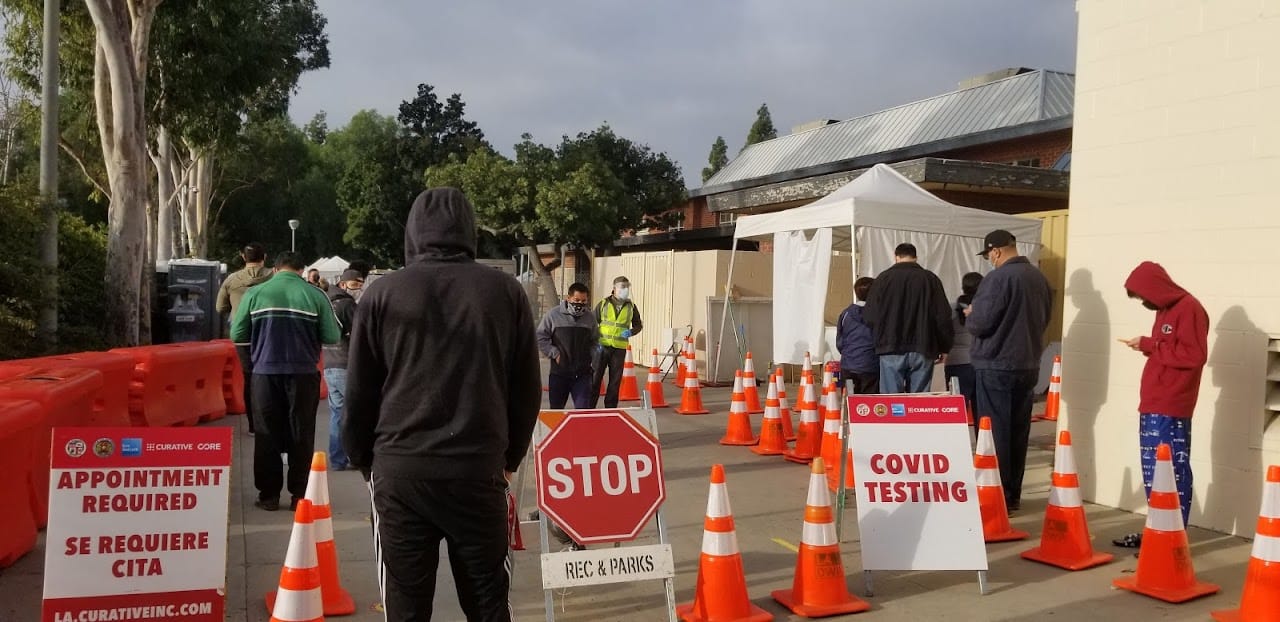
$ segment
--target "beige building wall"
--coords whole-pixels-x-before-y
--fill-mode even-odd
[[[1201,300],[1210,317],[1209,358],[1193,423],[1194,502],[1191,523],[1244,536],[1253,534],[1265,464],[1280,463],[1280,422],[1266,404],[1268,340],[1280,337],[1280,208],[1280,1],[1080,0],[1076,103],[1064,336],[1064,424],[1072,430],[1086,498],[1137,512],[1146,509],[1138,455],[1137,404],[1143,357],[1116,341],[1150,332],[1153,314],[1125,296],[1123,281],[1134,266],[1148,258],[1164,265],[1175,280]]]

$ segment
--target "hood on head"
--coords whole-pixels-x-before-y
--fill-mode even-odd
[[[476,238],[474,210],[464,194],[456,188],[443,187],[426,190],[415,198],[405,226],[405,253],[406,265],[429,259],[474,259],[476,255]]]
[[[1125,288],[1147,301],[1162,309],[1170,307],[1188,293],[1176,284],[1161,265],[1146,260],[1134,269],[1125,282]]]

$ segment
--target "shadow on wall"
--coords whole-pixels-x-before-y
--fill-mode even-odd
[[[1233,305],[1211,327],[1214,337],[1214,345],[1208,358],[1208,381],[1220,390],[1214,405],[1214,424],[1212,428],[1201,427],[1199,431],[1208,436],[1211,479],[1204,500],[1193,499],[1192,523],[1231,533],[1249,532],[1256,517],[1257,496],[1262,487],[1262,455],[1258,449],[1265,413],[1254,408],[1260,404],[1255,393],[1264,389],[1267,338],[1265,333],[1250,320],[1244,308]],[[1196,451],[1196,438],[1192,438],[1192,457],[1203,461],[1207,455]]]

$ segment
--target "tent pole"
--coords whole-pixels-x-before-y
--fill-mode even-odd
[[[719,367],[723,338],[723,334],[728,317],[730,288],[733,281],[733,276],[736,258],[738,238],[735,236],[733,240],[733,247],[731,251],[731,256],[728,275],[726,283],[724,287],[724,300],[722,308],[722,319],[716,342],[716,354],[712,371],[712,376],[709,380],[712,382],[716,382],[718,378]]]

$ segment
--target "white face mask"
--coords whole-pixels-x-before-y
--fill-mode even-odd
[[[621,287],[616,289],[616,293],[615,294],[618,299],[624,301],[629,300],[630,295],[630,291],[629,287]]]

